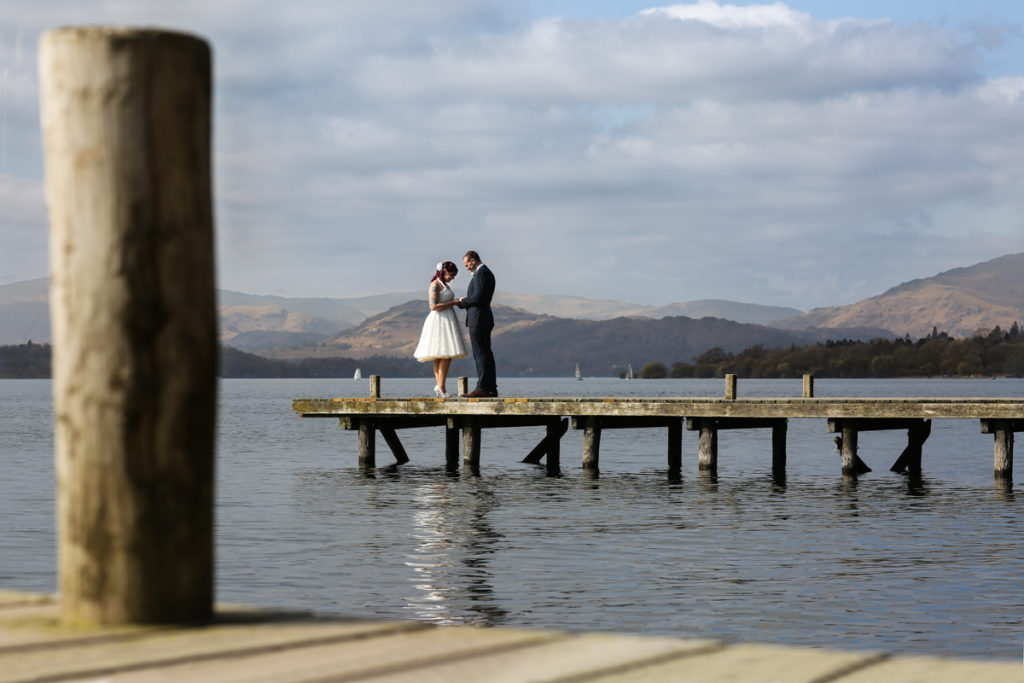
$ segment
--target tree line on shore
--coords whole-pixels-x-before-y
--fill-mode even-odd
[[[987,332],[980,332],[971,337],[955,339],[934,328],[928,336],[915,341],[908,337],[865,341],[833,341],[771,350],[759,344],[734,354],[718,348],[709,349],[690,362],[675,362],[671,366],[656,361],[643,366],[641,376],[645,378],[713,378],[733,374],[746,378],[798,378],[805,374],[830,378],[856,378],[1006,376],[1024,376],[1024,333],[1016,321],[1005,331],[998,326]]]
[[[877,339],[870,341],[834,341],[783,348],[768,348],[758,344],[737,353],[727,352],[718,347],[710,349],[688,362],[674,362],[671,366],[657,360],[642,366],[641,378],[711,378],[734,374],[747,378],[796,378],[806,374],[826,378],[856,378],[1002,376],[1024,376],[1024,332],[1016,321],[1007,331],[997,327],[970,337],[956,339],[934,328],[928,336],[915,341],[907,337],[893,340]],[[384,356],[357,360],[349,358],[316,358],[296,360],[272,360],[224,346],[221,355],[219,376],[226,378],[328,378],[351,377],[358,367],[365,372],[387,376],[414,377],[429,375],[430,366],[411,359]],[[0,346],[0,379],[49,378],[51,373],[51,346],[29,342],[25,344]]]

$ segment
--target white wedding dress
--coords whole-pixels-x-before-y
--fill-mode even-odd
[[[468,356],[468,351],[454,307],[438,311],[431,310],[423,324],[419,342],[413,354],[416,359],[423,362],[444,358],[460,358]],[[454,293],[447,284],[443,284],[437,298],[438,302],[447,302],[454,299]]]

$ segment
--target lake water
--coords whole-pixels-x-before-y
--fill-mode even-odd
[[[301,419],[289,410],[292,397],[366,396],[367,381],[339,380],[227,380],[221,382],[217,467],[217,593],[219,601],[451,624],[470,624],[629,632],[852,649],[1003,659],[1019,659],[1024,635],[1024,549],[1019,486],[993,482],[993,441],[974,420],[936,420],[924,450],[922,477],[910,477],[887,470],[905,445],[906,432],[860,434],[860,455],[875,471],[856,479],[841,477],[839,457],[824,420],[789,420],[787,477],[772,479],[769,430],[722,431],[716,477],[697,471],[697,433],[684,431],[683,471],[676,477],[666,471],[666,430],[610,430],[602,435],[600,477],[582,473],[582,433],[570,430],[563,439],[561,476],[519,462],[543,435],[543,428],[484,430],[480,476],[445,473],[442,428],[399,432],[412,461],[396,468],[382,439],[378,439],[378,470],[356,468],[357,436],[328,419]],[[49,381],[2,380],[0,389],[0,589],[56,591],[52,414]],[[505,379],[499,383],[504,396],[722,396],[722,380]],[[816,380],[817,396],[1024,396],[1024,380]],[[801,380],[739,380],[739,396],[800,396]],[[433,381],[383,379],[383,396],[428,395]]]

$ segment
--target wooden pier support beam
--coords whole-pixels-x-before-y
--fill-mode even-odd
[[[1011,420],[981,419],[981,432],[993,434],[994,438],[994,474],[997,479],[1012,479],[1014,434],[1016,432],[1024,431],[1024,420]]]
[[[381,398],[381,377],[378,375],[371,375],[369,379],[369,398]]]
[[[828,423],[828,433],[841,433],[837,441],[841,456],[843,474],[863,474],[873,470],[857,456],[858,440],[858,433],[862,431],[878,431],[904,429],[908,429],[908,445],[893,466],[893,471],[902,471],[908,469],[916,472],[920,471],[921,448],[930,433],[931,426],[929,420],[918,418],[829,418]]]
[[[725,379],[725,400],[735,400],[737,397],[737,375],[733,374],[726,374]]]
[[[457,472],[459,468],[459,422],[453,418],[447,418],[445,428],[445,452],[446,470],[450,472]]]
[[[463,464],[465,468],[475,471],[479,469],[481,444],[481,428],[478,422],[475,418],[469,417],[463,419],[462,423],[463,441]]]
[[[670,471],[676,472],[682,469],[682,441],[683,419],[679,419],[668,426],[668,432],[667,465]]]
[[[563,418],[550,421],[545,425],[546,432],[544,437],[541,441],[521,462],[528,464],[539,464],[540,460],[546,457],[546,462],[549,473],[559,471],[560,465],[560,439],[566,433],[569,423],[569,418]]]
[[[365,421],[360,421],[358,428],[359,433],[358,446],[358,465],[362,468],[373,468],[376,466],[375,457],[375,439],[376,431],[372,423]]]
[[[784,469],[786,464],[786,442],[788,430],[788,420],[784,418],[740,418],[718,417],[716,418],[686,418],[686,428],[692,431],[699,430],[699,439],[698,462],[699,470],[717,471],[718,455],[718,431],[722,429],[749,429],[768,428],[772,429],[772,470]]]
[[[409,458],[399,438],[395,429],[389,427],[381,426],[379,430],[392,452],[396,460],[397,464],[403,464],[409,462]]]
[[[716,471],[718,459],[718,435],[717,428],[705,425],[699,429],[698,456],[698,469],[704,471]]]
[[[583,445],[583,455],[582,466],[584,470],[590,470],[594,471],[599,470],[599,463],[601,432],[601,427],[598,418],[587,417],[582,419],[584,432]]]
[[[668,469],[673,470],[681,469],[682,445],[682,426],[684,418],[649,415],[633,416],[573,417],[572,422],[573,429],[584,429],[583,469],[598,470],[601,431],[605,429],[668,428]]]
[[[469,392],[468,385],[468,377],[464,376],[457,377],[457,392],[456,396],[463,396]]]
[[[896,472],[920,473],[923,445],[931,433],[931,420],[922,420],[916,424],[908,428],[908,444],[890,470]]]
[[[39,65],[47,199],[50,224],[51,304],[57,483],[58,588],[63,621],[70,624],[182,623],[199,621],[212,615],[214,590],[213,524],[217,341],[210,153],[212,76],[210,47],[197,37],[163,31],[90,27],[50,30],[41,39]]]
[[[788,420],[783,420],[772,425],[772,467],[773,471],[780,471],[786,469],[787,459],[787,450]]]
[[[814,394],[814,376],[810,374],[803,375],[802,394],[803,398],[813,398]]]

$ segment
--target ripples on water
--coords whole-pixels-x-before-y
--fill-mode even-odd
[[[480,476],[445,473],[442,429],[401,431],[412,463],[364,472],[356,468],[356,435],[338,430],[335,420],[300,419],[290,412],[291,397],[365,395],[366,382],[237,380],[221,382],[217,508],[218,598],[223,601],[435,622],[636,632],[833,647],[1000,658],[1019,658],[1022,633],[1024,555],[1015,487],[992,484],[992,437],[980,434],[977,420],[937,420],[924,450],[923,475],[915,478],[887,471],[905,444],[905,432],[861,434],[860,453],[875,471],[858,479],[843,478],[825,420],[790,420],[788,472],[782,481],[772,475],[769,430],[721,432],[717,478],[696,471],[696,434],[684,431],[684,469],[679,477],[665,471],[665,430],[611,430],[602,434],[601,475],[587,477],[579,467],[582,437],[572,430],[563,439],[561,477],[518,462],[543,435],[543,428],[484,430]],[[52,441],[48,382],[0,381],[0,451],[5,473],[0,489],[0,588],[51,591],[55,589]],[[507,395],[721,395],[722,381],[506,380],[501,387]],[[818,396],[893,395],[1022,396],[1024,381],[817,381]],[[800,381],[740,381],[740,395],[799,396]],[[430,390],[428,380],[384,380],[384,395],[417,395]],[[387,463],[391,456],[381,440],[377,462]]]

